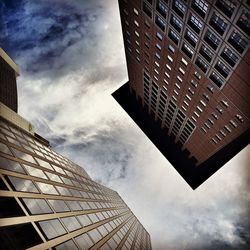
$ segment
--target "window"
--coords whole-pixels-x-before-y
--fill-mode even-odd
[[[214,123],[214,121],[210,118],[208,118],[208,121],[211,122],[209,123],[213,125]]]
[[[205,133],[207,133],[207,130],[203,127],[200,129]]]
[[[218,116],[215,112],[213,114],[212,112],[213,119],[214,117],[217,121],[218,120]]]
[[[158,0],[156,6],[157,11],[165,18],[167,17],[167,12],[168,10],[166,4],[165,5],[164,1],[160,0]]]
[[[41,227],[43,232],[49,240],[63,234],[67,233],[66,232],[62,225],[58,219],[52,219],[54,220],[50,220],[38,222],[40,226]]]
[[[230,69],[221,61],[219,60],[215,66],[215,69],[219,70],[218,71],[223,77],[227,78],[227,77],[230,73]]]
[[[168,48],[173,54],[175,52],[175,48],[171,45],[169,45]]]
[[[205,122],[204,124],[206,128],[207,126],[207,129],[210,129],[210,125],[209,124]]]
[[[165,73],[166,76],[169,80],[170,76],[166,71]]]
[[[226,133],[222,130],[218,131],[221,133],[223,137],[226,137]]]
[[[152,10],[149,6],[149,5],[144,2],[143,3],[143,10],[146,15],[151,18],[152,18]]]
[[[197,88],[198,85],[197,82],[196,82],[193,80],[191,80],[191,85],[195,88]]]
[[[48,176],[51,181],[59,182],[62,183],[62,181],[58,175],[48,172],[45,172],[47,176]]]
[[[199,52],[208,62],[211,62],[214,55],[208,47],[203,44],[200,49]]]
[[[202,110],[200,106],[197,106],[197,110],[201,112],[202,114],[203,110],[203,108]]]
[[[158,75],[159,75],[159,71],[155,69],[154,68],[154,72]]]
[[[203,0],[193,0],[192,5],[192,7],[200,16],[204,18],[206,14],[208,11],[208,4]]]
[[[221,88],[223,84],[223,82],[224,82],[222,78],[218,76],[215,72],[211,72],[213,73],[208,77],[216,84],[217,87]]]
[[[172,9],[175,10],[176,13],[182,18],[183,18],[187,9],[186,5],[180,0],[174,0],[172,5]]]
[[[230,124],[235,128],[237,127],[237,125],[234,120],[230,120]]]
[[[194,90],[191,90],[193,89],[189,87],[188,90],[188,92],[192,95],[194,95]]]
[[[209,95],[206,93],[204,93],[203,96],[206,100],[207,101],[211,100],[210,99]]]
[[[150,24],[146,19],[144,23],[147,28],[150,28]]]
[[[55,250],[63,250],[65,249],[78,250],[78,246],[77,248],[75,244],[72,240],[68,240],[70,241],[67,241],[55,247]]]
[[[183,81],[183,79],[181,77],[177,75],[177,79],[180,80],[178,81],[182,83]]]
[[[194,113],[196,116],[196,117],[200,117],[200,116],[195,110]]]
[[[176,32],[175,32],[171,29],[170,28],[168,35],[171,40],[176,44],[178,45],[180,37],[179,39],[179,37]]]
[[[26,167],[25,168],[30,175],[33,176],[40,178],[47,179],[48,179],[44,172],[41,170],[37,168],[32,167],[25,164],[22,164]]]
[[[16,191],[30,192],[39,193],[37,189],[32,181],[19,178],[10,176],[8,176],[8,178]]]
[[[138,38],[140,36],[138,32],[136,31],[135,30],[135,34]]]
[[[187,94],[184,96],[190,101],[191,101],[191,97]]]
[[[230,18],[231,18],[234,11],[236,7],[236,1],[232,0],[217,0],[215,4],[222,12]]]
[[[72,211],[82,210],[82,209],[78,202],[76,201],[66,201],[66,203],[71,210]]]
[[[176,82],[175,85],[179,90],[180,88],[180,87]]]
[[[83,234],[75,238],[75,239],[79,246],[83,246],[87,248],[85,249],[89,249],[94,243],[88,235],[89,234],[84,233],[86,234]]]
[[[196,61],[195,62],[195,63],[205,74],[207,72],[208,66],[200,57],[197,57]]]
[[[48,200],[51,205],[55,211],[56,212],[63,212],[70,211],[70,210],[66,204],[63,200],[54,200],[50,199],[52,200]]]
[[[133,9],[135,10],[133,10],[136,15],[138,16],[139,14],[138,10],[135,8]]]
[[[127,16],[128,16],[128,11],[125,9],[123,9],[124,14]]]
[[[50,163],[39,158],[36,158],[36,159],[40,166],[41,166],[48,169],[53,170],[53,169],[50,164]]]
[[[184,74],[185,76],[185,71],[180,67],[179,66],[179,70],[183,76]]]
[[[220,106],[217,106],[216,109],[221,115],[224,111]]]
[[[214,93],[214,88],[210,83],[207,87],[208,90],[212,93]]]
[[[134,19],[134,24],[138,27],[139,27],[139,23],[135,20]]]
[[[188,62],[183,58],[182,57],[181,61],[186,67],[188,64]]]
[[[209,30],[208,29],[205,35],[204,40],[215,50],[217,49],[220,43],[220,39],[213,33]]]
[[[180,19],[175,16],[176,15],[171,14],[170,24],[179,32],[181,31],[183,24],[183,23]]]
[[[171,67],[167,64],[166,65],[167,69],[170,71],[171,71]]]
[[[194,75],[199,81],[201,78],[201,74],[200,76],[199,72],[195,71],[194,74]]]
[[[191,49],[190,45],[189,47],[186,43],[183,43],[182,50],[191,60],[192,58],[192,57],[194,53],[195,52]]]
[[[160,44],[156,43],[156,48],[160,50],[161,50],[161,48]]]
[[[71,216],[73,217],[67,217],[61,218],[62,221],[68,230],[70,232],[78,229],[82,227],[81,226],[80,224],[75,217]]]
[[[35,165],[36,163],[33,157],[30,155],[14,148],[12,148],[12,151],[14,151],[15,156],[23,160],[34,163]]]
[[[164,32],[165,32],[166,27],[166,23],[163,18],[157,15],[155,17],[155,22],[160,29]]]
[[[40,214],[53,213],[53,212],[50,208],[47,203],[44,199],[37,199],[31,198],[33,199],[24,198],[22,199],[29,211],[31,215],[36,214]]]
[[[206,107],[206,103],[202,100],[200,100],[200,103],[205,107]]]
[[[157,31],[156,36],[161,42],[163,40],[163,36],[158,32]]]
[[[228,41],[238,52],[242,54],[248,45],[248,44],[247,40],[243,38],[243,36],[236,31],[234,31],[231,35]]]
[[[209,22],[210,25],[221,35],[223,35],[227,27],[227,25],[226,21],[223,21],[225,20],[214,12]]]
[[[26,174],[25,172],[19,163],[0,156],[0,160],[1,164],[0,163],[0,168],[5,169],[12,171],[13,171]]]
[[[239,59],[239,57],[237,55],[231,48],[227,47],[226,47],[221,54],[221,57],[229,63],[229,65],[233,67],[234,65],[235,67],[235,65]]]
[[[198,42],[198,38],[194,35],[194,33],[187,29],[187,30],[184,37],[185,37],[188,42],[194,47],[195,47]]]
[[[188,23],[193,30],[194,30],[198,35],[203,27],[203,23],[196,15],[192,14],[191,14],[189,19],[188,22]]]
[[[53,185],[39,182],[36,182],[42,193],[47,194],[53,194],[58,195],[58,193],[54,186]]]
[[[167,57],[170,62],[172,63],[173,62],[173,58],[172,57],[168,55]]]
[[[160,67],[159,63],[155,61],[156,62],[154,62],[157,67]]]
[[[244,120],[242,116],[238,114],[234,117],[238,118],[236,119],[242,123]]]
[[[244,10],[243,9],[240,17],[236,24],[237,24],[238,27],[249,36],[250,36],[250,13],[248,11]]]
[[[232,131],[226,124],[224,127],[227,132],[231,133]]]
[[[210,140],[215,144],[219,143],[213,138]]]

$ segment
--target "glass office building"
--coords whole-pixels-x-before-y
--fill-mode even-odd
[[[34,132],[34,127],[26,120],[4,104],[0,102],[0,243],[0,249],[6,250],[11,249],[102,249],[151,249],[150,236],[122,199],[118,193],[92,180],[84,169],[51,149],[49,142]]]

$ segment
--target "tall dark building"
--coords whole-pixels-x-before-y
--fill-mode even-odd
[[[18,67],[8,55],[0,48],[0,101],[10,108],[14,111],[17,112],[17,91],[16,78],[19,74],[19,69]]]
[[[229,154],[233,151],[231,157],[237,153],[232,143],[241,144],[238,151],[248,144],[246,137],[247,135],[249,140],[249,120],[250,114],[249,97],[250,91],[249,87],[250,57],[249,42],[250,32],[250,1],[208,0],[119,0],[121,19],[128,71],[130,91],[135,94],[138,103],[148,114],[151,120],[158,124],[161,130],[168,135],[161,140],[172,140],[174,146],[181,149],[187,160],[192,160],[192,175],[199,167],[216,164],[210,160],[219,154]],[[212,172],[216,170],[228,160],[220,156],[221,163]],[[180,168],[181,163],[177,163],[176,168]],[[229,145],[232,150],[226,149]],[[245,137],[243,144],[241,138]]]
[[[0,249],[6,250],[37,249],[71,249],[101,249],[105,250],[118,249],[151,249],[150,236],[117,192],[93,181],[83,168],[52,150],[48,141],[35,133],[32,124],[19,115],[4,103],[0,102],[0,243]],[[1,71],[1,79],[6,79],[2,87],[7,86],[9,78],[3,74],[13,72],[6,66],[9,71]],[[13,87],[14,93],[4,92],[11,96],[16,93]]]

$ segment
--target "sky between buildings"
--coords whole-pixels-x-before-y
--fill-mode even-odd
[[[128,80],[117,0],[68,0],[22,0],[18,1],[2,0],[0,4],[0,45],[20,65],[21,75],[18,79],[19,113],[34,124],[37,132],[49,140],[54,149],[85,168],[93,179],[116,190],[129,206],[151,235],[153,249],[181,250],[220,249],[248,249],[250,242],[250,228],[249,217],[250,193],[249,189],[250,177],[248,169],[250,148],[246,148],[196,190],[192,190],[113,98],[110,94]]]

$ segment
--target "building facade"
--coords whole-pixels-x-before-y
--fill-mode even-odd
[[[92,180],[83,168],[52,150],[47,141],[34,132],[34,128],[30,123],[4,104],[0,102],[0,243],[0,248],[5,250],[12,249],[83,249],[151,249],[150,236],[122,199],[118,193]]]
[[[176,143],[189,152],[189,157],[194,157],[198,166],[238,137],[249,130],[250,104],[249,98],[250,86],[248,73],[250,69],[250,52],[249,48],[250,40],[250,1],[205,0],[119,0],[120,11],[130,87],[147,111],[156,121],[161,123],[161,128],[174,138]]]
[[[17,66],[9,56],[5,53],[3,49],[0,48],[0,102],[1,102],[13,110],[13,111],[17,112],[17,89],[16,78],[19,74],[19,70]]]

